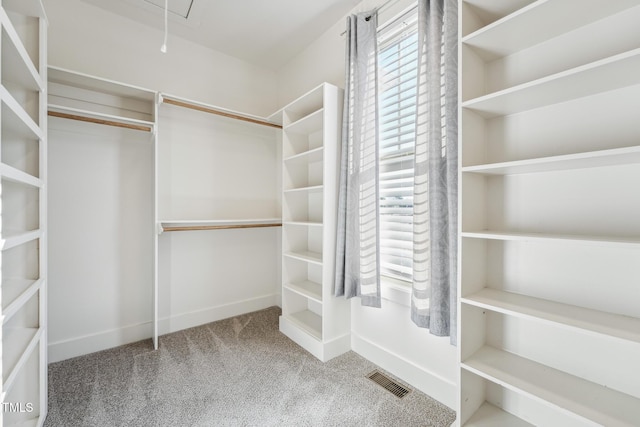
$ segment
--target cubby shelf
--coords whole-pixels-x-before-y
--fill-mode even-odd
[[[469,420],[465,424],[466,427],[533,427],[533,425],[514,416],[497,407],[486,402],[485,401]]]
[[[303,311],[292,313],[284,317],[294,323],[317,340],[322,340],[322,317],[308,310],[303,310]]]
[[[609,426],[633,426],[640,417],[640,400],[612,389],[577,377],[504,351],[485,346],[462,362],[462,368],[519,393],[531,396],[570,414],[579,416],[587,420]]]
[[[33,295],[40,290],[44,282],[43,279],[34,280],[28,279],[9,279],[3,281],[2,285],[3,299],[2,311],[3,315],[3,323],[7,322],[14,314],[18,312]]]
[[[19,328],[3,327],[3,351],[2,355],[3,363],[3,389],[6,393],[10,389],[13,382],[35,348],[36,348],[42,334],[42,329],[38,328]],[[11,343],[11,346],[4,343]]]
[[[2,44],[3,59],[2,66],[2,76],[3,80],[11,81],[29,90],[38,91],[43,90],[44,84],[39,74],[21,40],[5,11],[0,8],[0,19],[3,31]]]
[[[632,317],[608,313],[576,306],[489,288],[485,288],[480,291],[468,296],[460,298],[462,303],[517,317],[543,322],[547,322],[557,326],[575,328],[581,331],[595,333],[640,343],[640,319]]]
[[[546,172],[595,167],[622,165],[640,163],[640,146],[628,147],[556,156],[478,165],[462,167],[462,171],[466,173],[474,173],[490,175],[503,175]]]
[[[318,147],[286,158],[283,161],[287,163],[291,163],[300,161],[305,162],[312,162],[321,161],[323,157],[324,149],[323,147]]]
[[[322,265],[322,254],[316,252],[306,251],[302,251],[298,252],[292,252],[284,253],[284,256],[300,260],[319,265]]]
[[[462,38],[462,43],[474,47],[483,58],[487,61],[508,55],[561,35],[575,28],[582,26],[631,7],[638,4],[632,0],[623,0],[612,2],[605,2],[598,0],[538,0]],[[522,27],[529,28],[536,28],[536,31],[522,31]],[[549,19],[550,16],[562,17],[560,19]],[[575,9],[580,9],[580,13],[576,13]]]
[[[4,179],[17,183],[31,186],[39,188],[43,185],[42,180],[29,174],[24,172],[9,165],[1,163],[0,166],[0,176]]]
[[[42,230],[37,230],[23,231],[13,232],[9,230],[5,230],[2,237],[0,241],[0,249],[5,250],[10,249],[31,241],[38,239],[42,237]]]
[[[297,293],[315,301],[321,304],[322,300],[322,285],[318,283],[306,280],[308,281],[292,282],[283,284],[284,288]]]
[[[323,118],[323,109],[320,109],[302,118],[291,124],[284,127],[287,132],[297,134],[311,134],[322,130]]]
[[[8,114],[9,118],[6,125],[15,132],[21,135],[38,139],[43,139],[44,135],[42,130],[28,114],[24,109],[9,92],[5,87],[0,86],[0,99],[2,102],[2,115]],[[5,125],[3,119],[3,128]],[[4,110],[6,106],[8,110]]]
[[[306,193],[317,192],[322,192],[323,190],[323,185],[311,185],[313,186],[300,187],[287,189],[283,190],[283,191],[285,195],[292,194]]]
[[[640,247],[640,238],[636,237],[600,236],[574,235],[567,235],[547,233],[531,233],[486,230],[482,231],[463,231],[460,235],[464,238],[470,238],[494,240],[513,241],[564,242],[576,242],[590,244],[603,245],[613,247]]]
[[[462,107],[472,110],[486,118],[490,118],[518,113],[541,107],[572,100],[633,85],[640,84],[640,48],[596,61],[591,63],[525,83],[463,102]]]

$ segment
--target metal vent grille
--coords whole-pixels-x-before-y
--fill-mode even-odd
[[[407,395],[410,391],[409,389],[399,384],[379,371],[375,370],[366,376],[377,384],[381,386],[394,395],[399,398],[402,398]]]

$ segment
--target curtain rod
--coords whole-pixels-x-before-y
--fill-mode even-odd
[[[374,8],[372,12],[374,13],[376,12],[380,12],[385,9],[392,4],[393,4],[399,1],[400,0],[387,0],[387,1],[382,4],[382,5],[375,8]],[[344,36],[345,35],[347,31],[345,29],[340,35],[340,36]]]
[[[213,114],[225,117],[248,122],[260,125],[282,129],[282,126],[274,123],[229,112],[211,107],[175,99],[174,99],[168,95],[162,95],[161,102],[164,103]]]

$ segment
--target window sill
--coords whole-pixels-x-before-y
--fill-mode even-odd
[[[411,284],[408,282],[399,280],[384,276],[380,276],[381,288],[381,295],[383,299],[404,306],[410,307],[411,295]]]

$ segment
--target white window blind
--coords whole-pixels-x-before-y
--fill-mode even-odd
[[[379,55],[378,59],[379,75],[379,105],[380,163],[379,174],[380,196],[380,269],[382,275],[408,281],[412,280],[413,236],[413,190],[417,71],[418,63],[417,40],[417,7],[408,12],[378,31]]]

